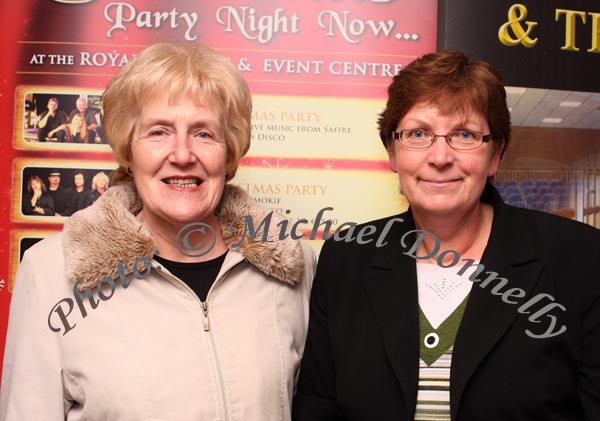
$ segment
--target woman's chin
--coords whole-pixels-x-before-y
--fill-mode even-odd
[[[143,221],[161,221],[166,225],[174,225],[181,226],[196,222],[209,224],[214,222],[218,218],[214,215],[214,211],[206,210],[207,209],[200,210],[196,208],[181,207],[173,206],[168,209],[160,210],[153,212],[154,217],[150,216],[150,211],[145,207],[138,217]]]
[[[185,224],[197,222],[203,223],[207,223],[211,222],[210,216],[214,216],[214,213],[207,214],[206,212],[193,212],[178,212],[169,214],[165,217],[170,219],[170,222],[178,224]]]
[[[424,216],[448,216],[460,212],[464,212],[464,204],[456,201],[451,197],[432,197],[431,199],[422,203],[411,204],[412,209]]]

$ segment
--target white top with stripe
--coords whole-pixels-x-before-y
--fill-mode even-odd
[[[436,329],[451,315],[470,293],[473,284],[468,277],[476,270],[476,264],[461,275],[456,274],[463,268],[458,266],[446,268],[433,264],[417,263],[418,298],[420,307],[432,327]],[[429,367],[420,357],[419,362],[419,381],[415,421],[450,421],[450,378],[452,355],[452,347],[451,347]]]

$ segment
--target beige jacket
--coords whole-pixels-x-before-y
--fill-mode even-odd
[[[306,243],[286,239],[280,242],[275,214],[269,231],[272,242],[245,242],[240,248],[230,250],[204,304],[188,286],[152,260],[152,270],[144,279],[137,279],[130,273],[134,261],[142,255],[151,260],[155,249],[150,232],[133,217],[140,207],[139,199],[130,185],[112,187],[92,206],[72,216],[65,225],[63,232],[41,241],[26,252],[18,271],[11,304],[0,395],[0,420],[13,421],[97,420],[156,421],[216,420],[249,421],[289,420],[291,403],[307,328],[309,293],[314,267],[314,253]],[[254,215],[256,225],[269,210],[257,204],[239,188],[227,186],[218,211],[228,246],[238,242],[243,231],[229,232],[229,224],[239,216]],[[97,306],[94,310],[83,291],[83,311],[74,299],[73,283],[83,276],[82,290],[91,294]],[[116,272],[120,261],[128,276],[120,277]],[[98,282],[102,282],[102,292],[98,291]],[[236,226],[244,227],[242,218]],[[115,287],[111,295],[111,279]]]

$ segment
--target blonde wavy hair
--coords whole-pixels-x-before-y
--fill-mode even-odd
[[[157,43],[143,50],[134,60],[129,63],[109,82],[103,95],[104,123],[105,133],[120,167],[111,173],[111,185],[121,184],[133,180],[127,171],[131,161],[131,144],[133,139],[135,126],[144,105],[148,99],[168,91],[171,100],[185,94],[195,98],[208,97],[221,107],[222,123],[227,151],[227,182],[234,177],[240,160],[248,151],[250,144],[252,101],[248,85],[228,58],[208,47],[200,44]]]
[[[96,190],[100,179],[104,179],[106,181],[106,185],[105,188],[108,189],[109,185],[109,179],[108,175],[104,172],[99,172],[94,175],[94,176],[92,180],[92,190]]]

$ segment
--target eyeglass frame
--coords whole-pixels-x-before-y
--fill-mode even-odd
[[[457,130],[450,132],[445,135],[438,135],[421,128],[416,128],[412,129],[405,129],[393,132],[392,135],[393,139],[398,141],[404,146],[410,149],[419,150],[423,150],[427,149],[432,146],[435,141],[439,137],[444,137],[448,146],[455,150],[460,151],[472,150],[476,149],[480,147],[485,143],[493,140],[491,133],[486,135],[480,132],[472,130]],[[462,148],[457,148],[453,146],[450,139],[450,135],[455,133],[466,132],[478,134],[482,136],[481,142],[475,147],[466,149]],[[424,147],[416,147],[408,145],[402,142],[402,132],[410,131],[414,131],[416,130],[420,130],[427,134],[432,136],[430,144]]]

